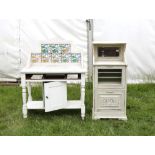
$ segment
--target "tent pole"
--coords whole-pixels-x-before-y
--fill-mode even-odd
[[[93,60],[92,51],[93,53],[92,48],[93,34],[93,19],[88,19],[86,20],[87,26],[87,48],[88,62],[88,80],[89,82],[92,81],[92,72],[93,72],[92,68],[93,64]]]

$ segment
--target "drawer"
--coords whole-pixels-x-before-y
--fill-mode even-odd
[[[126,84],[126,67],[124,66],[104,66],[100,67],[96,66],[94,70],[94,72],[95,88],[125,88]]]
[[[125,99],[124,94],[125,96],[125,90],[116,89],[112,90],[114,89],[95,89],[95,106],[94,104],[95,110],[107,110],[105,109],[115,110],[113,109],[123,110],[125,106]]]

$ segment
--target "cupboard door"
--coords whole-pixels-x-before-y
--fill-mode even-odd
[[[104,89],[97,89],[95,95],[95,108],[97,111],[106,110],[124,110],[125,99],[124,97],[125,91],[123,90],[113,90],[109,89],[105,90],[106,89],[102,90]]]
[[[44,98],[45,108],[45,112],[48,112],[61,109],[64,108],[67,104],[67,86],[66,82],[51,82],[49,83],[44,83]]]

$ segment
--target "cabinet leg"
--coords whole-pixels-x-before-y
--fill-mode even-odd
[[[83,121],[85,117],[85,74],[82,74],[81,77],[81,117]]]
[[[27,118],[27,106],[25,105],[23,105],[23,118]]]
[[[31,88],[31,83],[29,82],[27,83],[28,93],[28,101],[32,101]]]
[[[83,121],[85,117],[85,106],[84,104],[81,108],[81,117]]]
[[[25,75],[24,73],[21,77],[22,87],[22,93],[23,105],[23,109],[22,110],[23,114],[23,118],[27,118],[27,110],[26,97],[26,84]]]

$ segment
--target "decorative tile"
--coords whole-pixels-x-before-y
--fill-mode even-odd
[[[54,63],[61,63],[61,57],[62,59],[61,54],[51,54],[51,62]]]
[[[41,54],[39,53],[32,53],[31,56],[31,61],[34,63],[40,63],[41,61]]]
[[[43,54],[42,52],[41,57],[41,61],[42,63],[46,63],[50,62],[51,55],[47,54]]]
[[[70,61],[70,56],[69,58],[70,54],[62,54],[62,63],[69,63]]]
[[[79,53],[71,53],[70,60],[72,63],[79,63],[81,60],[81,54]]]

